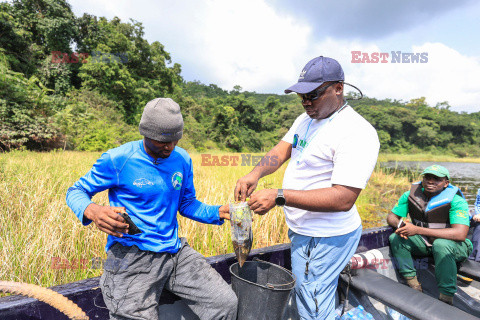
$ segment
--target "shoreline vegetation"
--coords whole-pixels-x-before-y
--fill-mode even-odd
[[[105,250],[106,236],[93,225],[84,227],[65,203],[65,193],[72,184],[89,170],[101,153],[91,152],[57,151],[43,153],[24,151],[16,151],[0,154],[0,230],[0,279],[31,283],[47,287],[99,276],[102,272],[101,261],[106,258]],[[364,229],[385,225],[385,218],[397,199],[408,187],[414,176],[384,169],[377,165],[367,187],[361,194],[356,204],[362,219]],[[198,199],[208,204],[223,204],[233,201],[233,190],[237,179],[250,171],[254,166],[202,166],[202,153],[191,153],[194,165],[194,180]],[[230,237],[230,226],[228,221],[221,227],[206,225],[179,216],[179,235],[187,238],[191,246],[206,256],[230,253],[234,252]],[[283,213],[278,207],[263,216],[256,216],[253,225],[254,242],[252,248],[258,248],[288,242],[287,229]],[[278,172],[260,180],[257,189],[280,188],[286,164]],[[409,160],[432,160],[427,156],[381,154],[378,161],[386,161],[394,159]],[[435,161],[457,161],[480,162],[478,158],[472,159],[434,156]],[[103,206],[108,203],[107,192],[102,192],[92,199]],[[211,153],[218,155],[228,155],[215,152]]]
[[[0,151],[22,150],[48,151],[60,148],[66,150],[100,151],[106,150],[140,137],[137,126],[147,101],[160,97],[171,98],[180,105],[185,124],[184,136],[181,143],[189,150],[207,151],[213,149],[223,149],[234,152],[253,152],[270,149],[286,134],[295,120],[304,110],[297,95],[265,93],[245,90],[237,83],[230,89],[213,83],[207,84],[197,80],[188,82],[182,75],[184,68],[170,52],[162,39],[146,40],[147,28],[141,21],[97,16],[90,13],[76,16],[67,0],[42,2],[42,6],[33,6],[26,0],[0,2],[0,13],[2,17],[2,37],[0,43],[0,64],[2,104],[0,109],[1,127]],[[429,106],[426,97],[412,97],[407,101],[388,98],[379,99],[360,95],[345,88],[345,96],[350,106],[376,128],[383,152],[407,153],[428,152],[439,155],[448,154],[464,157],[480,157],[480,112],[456,112],[447,100]]]
[[[379,162],[398,161],[408,161],[445,162],[450,162],[473,163],[480,163],[480,157],[458,157],[453,155],[445,154],[418,153],[407,154],[385,153],[380,153],[378,160]]]

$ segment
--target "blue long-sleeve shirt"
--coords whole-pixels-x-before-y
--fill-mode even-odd
[[[89,172],[68,189],[66,199],[68,205],[85,226],[93,222],[82,215],[88,205],[92,203],[91,198],[97,193],[108,189],[109,202],[111,206],[125,207],[127,212],[133,221],[143,233],[136,235],[125,235],[121,238],[109,235],[107,240],[106,251],[117,241],[125,246],[137,245],[140,249],[150,251],[176,253],[180,247],[178,232],[177,212],[188,218],[205,223],[221,225],[223,221],[219,216],[219,206],[206,205],[196,199],[193,181],[193,173],[192,160],[186,151],[177,146],[167,159],[155,159],[146,153],[142,140],[128,143],[114,149],[109,150],[100,157]]]
[[[477,191],[476,199],[474,203],[474,209],[469,212],[470,214],[470,220],[472,220],[473,216],[480,214],[480,187]]]

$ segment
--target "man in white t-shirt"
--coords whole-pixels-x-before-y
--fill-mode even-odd
[[[244,201],[250,195],[249,206],[256,214],[265,214],[276,205],[283,206],[289,231],[289,237],[292,243],[292,269],[297,281],[295,291],[299,314],[302,319],[335,319],[334,300],[339,275],[356,250],[361,234],[361,220],[355,205],[356,200],[361,191],[366,185],[375,166],[380,145],[376,131],[368,122],[348,105],[344,98],[344,73],[339,63],[333,59],[321,56],[310,60],[302,71],[296,84],[285,90],[285,93],[295,92],[300,96],[305,112],[299,116],[283,139],[272,149],[265,156],[251,172],[238,180],[235,190],[235,199]],[[266,189],[254,192],[259,179],[274,172],[290,158],[285,174],[282,189]],[[273,158],[279,161],[266,161]]]

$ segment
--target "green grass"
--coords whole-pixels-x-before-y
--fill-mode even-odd
[[[70,265],[67,269],[52,269],[52,258],[60,258],[64,262],[77,262],[82,259],[105,258],[104,248],[107,236],[92,225],[84,227],[65,203],[65,193],[72,184],[89,170],[101,153],[60,151],[47,153],[23,152],[0,153],[0,279],[26,282],[46,286],[52,286],[101,275],[101,269],[92,269],[90,261],[84,269]],[[384,225],[386,215],[402,192],[408,189],[409,180],[394,173],[388,173],[377,166],[371,178],[368,186],[361,194],[357,204],[365,228]],[[253,166],[202,166],[201,154],[193,154],[195,181],[198,199],[209,204],[224,204],[233,200],[233,190],[237,179],[250,171]],[[207,256],[233,252],[230,236],[230,225],[226,223],[220,227],[201,224],[179,216],[180,234],[186,237],[193,248]],[[288,242],[287,229],[283,212],[277,207],[264,216],[256,216],[253,227],[254,238],[253,249]],[[260,180],[257,189],[270,188],[280,188],[285,166],[276,173]],[[103,192],[94,197],[94,201],[103,205],[108,203],[107,194]]]

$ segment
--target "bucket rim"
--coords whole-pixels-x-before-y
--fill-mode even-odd
[[[282,287],[289,286],[289,288],[277,288],[275,284],[272,284],[272,287],[267,286],[268,282],[267,285],[262,285],[250,281],[240,277],[233,272],[232,269],[234,265],[239,265],[239,262],[235,262],[229,267],[229,271],[231,275],[240,280],[258,287],[275,291],[290,291],[294,288],[296,280],[296,278],[294,274],[289,270],[279,265],[269,262],[257,259],[258,260],[252,261],[245,261],[244,264],[247,263],[259,263],[259,262],[271,265],[280,269],[287,273],[292,277],[293,281],[289,282],[285,284],[277,284],[277,285]]]

